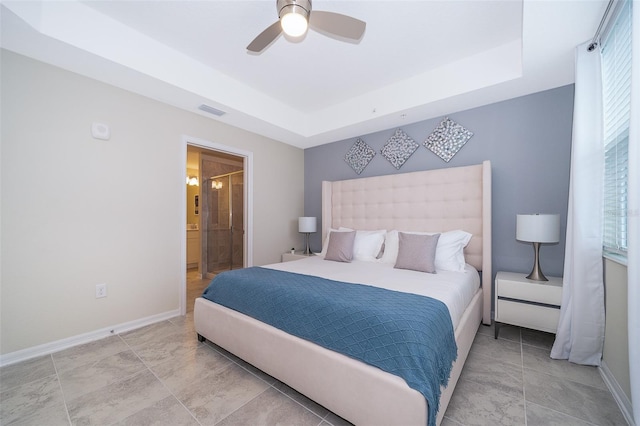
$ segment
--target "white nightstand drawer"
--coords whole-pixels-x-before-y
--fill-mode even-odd
[[[496,273],[495,286],[495,337],[498,337],[500,323],[505,323],[552,333],[556,333],[562,299],[562,278],[556,277],[548,277],[548,281],[538,281],[527,279],[524,273],[500,272]]]
[[[562,298],[562,287],[558,285],[554,285],[554,282],[536,282],[532,284],[523,281],[519,282],[507,280],[500,280],[498,292],[498,297],[504,297],[542,303],[559,306]]]
[[[498,304],[496,307],[496,321],[500,322],[552,333],[556,333],[560,309],[504,300],[498,300]]]

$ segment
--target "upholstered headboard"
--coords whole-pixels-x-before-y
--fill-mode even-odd
[[[482,272],[484,294],[483,323],[490,324],[492,274],[491,269],[491,169],[489,160],[477,165],[329,182],[323,182],[322,193],[322,237],[323,241],[331,228],[345,227],[362,230],[374,230],[381,229],[407,231],[441,232],[459,229],[470,232],[473,236],[465,251],[466,261]]]

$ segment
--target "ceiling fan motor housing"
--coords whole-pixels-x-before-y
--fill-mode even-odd
[[[312,6],[312,0],[275,0],[279,19],[264,30],[246,47],[249,52],[260,53],[278,38],[283,33],[289,38],[294,40],[306,34],[309,28],[327,35],[334,35],[340,39],[354,40],[357,44],[363,36],[366,26],[365,22],[352,17],[328,11],[316,11],[314,16],[312,26],[310,21]]]
[[[311,0],[277,0],[277,5],[278,17],[281,18],[288,13],[295,13],[304,16],[307,22],[312,8]]]

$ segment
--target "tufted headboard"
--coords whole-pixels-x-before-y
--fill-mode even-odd
[[[483,322],[490,325],[492,271],[491,270],[491,168],[489,160],[477,165],[329,182],[322,182],[322,242],[331,228],[345,227],[362,230],[374,230],[381,229],[407,231],[440,232],[459,229],[470,232],[473,236],[465,251],[466,261],[482,272],[484,292]]]

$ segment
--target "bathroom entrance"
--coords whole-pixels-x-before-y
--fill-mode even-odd
[[[244,171],[244,158],[227,153],[210,150],[199,147],[187,146],[187,173],[187,270],[195,272],[202,278],[211,278],[221,271],[242,268],[244,265],[245,240]]]
[[[243,159],[227,154],[207,152],[200,153],[200,174],[202,184],[200,188],[200,221],[202,241],[201,270],[202,276],[209,278],[222,271],[240,268],[244,267],[244,182]]]
[[[251,152],[191,137],[183,137],[186,153],[186,275],[184,284],[185,292],[181,302],[182,312],[189,312],[193,310],[194,301],[217,273],[233,269],[239,269],[252,264],[252,198],[252,187],[251,183],[253,156]]]
[[[202,214],[203,232],[206,247],[203,259],[206,269],[205,274],[214,275],[220,272],[243,267],[244,238],[243,219],[244,210],[243,205],[243,188],[244,174],[242,170],[211,176],[203,175],[202,202]],[[204,159],[203,164],[203,170],[207,170],[205,164],[208,160]]]

